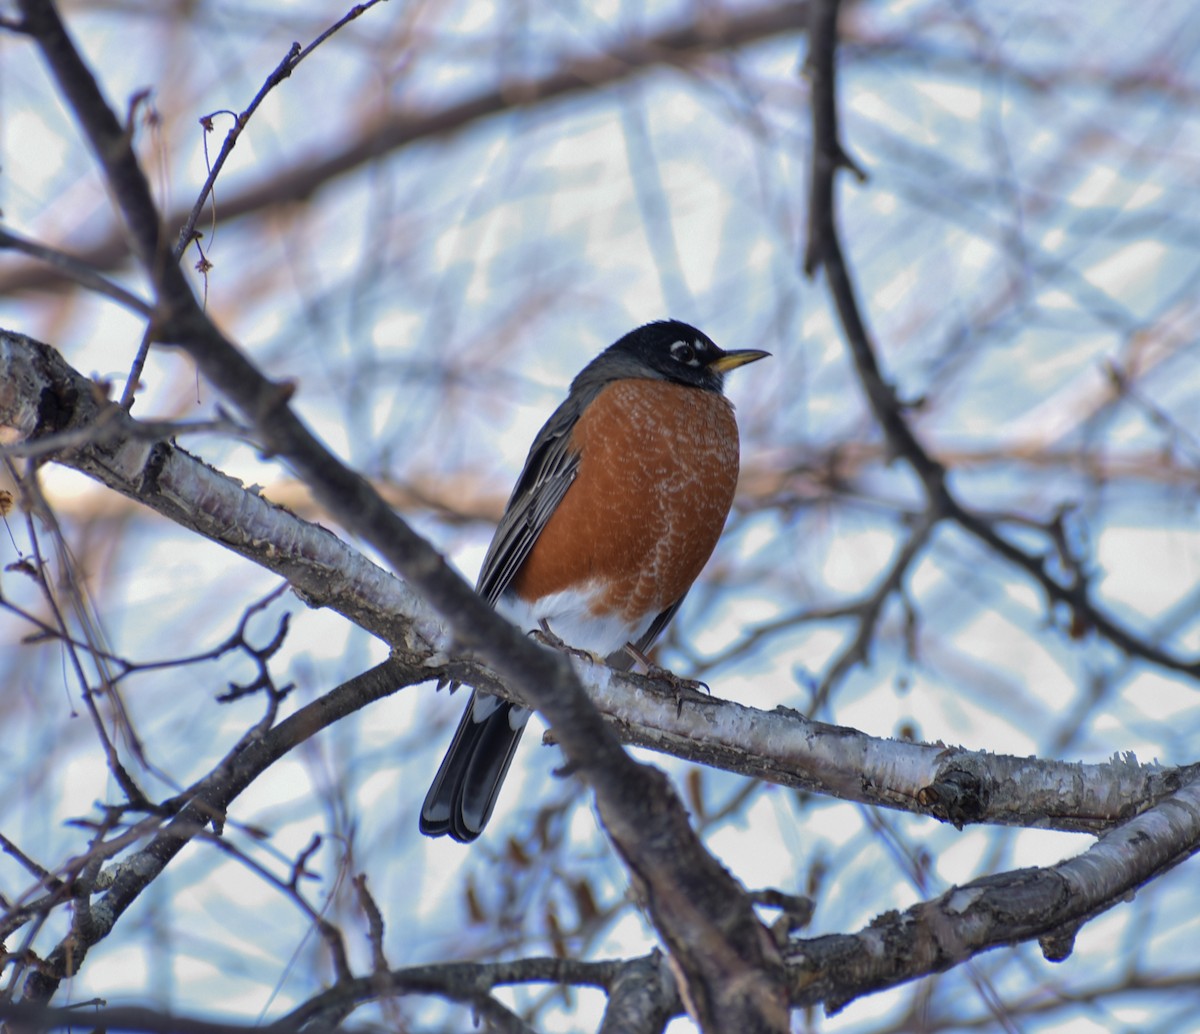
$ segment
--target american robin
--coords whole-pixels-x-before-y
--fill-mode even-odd
[[[723,351],[698,329],[677,321],[658,321],[630,332],[591,361],[573,381],[568,395],[536,437],[483,562],[476,591],[522,629],[547,631],[567,644],[588,650],[624,670],[641,658],[670,621],[717,544],[733,500],[739,468],[739,439],[732,405],[722,392],[725,372],[769,355],[758,350]],[[489,818],[530,711],[475,690],[422,807],[419,827],[424,834],[470,842],[479,836]]]

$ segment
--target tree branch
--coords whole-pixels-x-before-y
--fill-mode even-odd
[[[850,729],[812,721],[786,708],[769,712],[709,696],[684,703],[653,680],[569,658],[576,675],[622,741],[699,763],[803,790],[934,817],[959,824],[984,822],[1100,833],[1177,790],[1189,772],[1123,759],[1093,766],[971,752],[964,749],[875,738]],[[431,679],[449,675],[521,703],[530,703],[521,685],[476,662],[460,642],[456,647],[443,621],[407,586],[325,529],[267,501],[170,442],[154,441],[122,407],[105,400],[94,383],[73,369],[53,347],[0,330],[0,427],[12,427],[23,441],[35,445],[45,437],[67,444],[48,455],[287,579],[309,604],[329,607],[386,642]],[[877,609],[883,594],[892,592],[923,537],[920,526],[864,605]]]
[[[948,485],[945,466],[928,452],[908,421],[907,409],[881,371],[844,255],[837,227],[834,182],[838,169],[849,167],[841,146],[836,118],[836,65],[838,0],[813,0],[809,66],[813,87],[813,156],[810,184],[809,236],[804,269],[811,276],[823,267],[861,388],[891,450],[911,467],[924,489],[930,521],[951,520],[1035,580],[1051,602],[1069,606],[1080,628],[1092,630],[1129,655],[1200,680],[1200,659],[1179,656],[1132,633],[1094,603],[1086,580],[1065,584],[1053,576],[1042,557],[1029,553],[999,533],[992,522],[972,512],[955,497]]]
[[[178,809],[156,833],[160,816],[151,816],[131,832],[120,834],[120,845],[151,839],[136,853],[115,863],[106,874],[101,895],[90,906],[91,922],[84,928],[76,926],[27,977],[24,988],[25,1000],[43,1004],[51,999],[62,980],[77,973],[91,947],[107,936],[118,920],[186,845],[199,835],[209,823],[220,823],[230,804],[265,770],[294,748],[343,717],[426,677],[423,669],[403,664],[394,658],[353,678],[257,736],[242,739],[213,771],[176,799]],[[100,835],[83,858],[99,864],[113,852]],[[101,886],[95,879],[76,888],[89,895]]]
[[[822,1004],[833,1014],[857,997],[948,969],[981,952],[1037,938],[1048,961],[1062,961],[1071,953],[1075,933],[1084,922],[1125,901],[1138,888],[1200,850],[1200,781],[1193,781],[1149,811],[1105,835],[1081,855],[1050,867],[1017,870],[978,879],[899,913],[887,913],[856,934],[826,936],[793,944],[786,953],[793,1006]]]

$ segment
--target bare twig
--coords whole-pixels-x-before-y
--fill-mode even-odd
[[[148,319],[153,317],[152,307],[132,293],[105,277],[87,263],[58,250],[20,236],[0,227],[0,249],[8,249],[21,252],[49,265],[80,285],[99,294],[106,296],[130,310]]]
[[[389,660],[345,683],[286,718],[280,724],[252,740],[240,742],[211,773],[199,781],[187,794],[187,803],[146,843],[147,829],[138,829],[135,837],[146,845],[119,864],[113,877],[106,882],[102,900],[105,923],[97,924],[82,937],[71,937],[60,942],[37,970],[30,973],[25,984],[25,999],[44,1003],[52,997],[62,979],[78,970],[90,948],[109,933],[115,923],[186,845],[194,840],[216,816],[223,816],[231,803],[269,767],[295,747],[339,719],[405,686],[425,679],[426,671]],[[147,822],[161,823],[156,815]]]
[[[103,651],[99,647],[99,632],[85,597],[85,588],[74,579],[75,566],[56,518],[41,492],[36,466],[31,462],[25,477],[17,477],[15,469],[10,468],[25,500],[23,505],[27,512],[27,528],[34,555],[33,568],[38,586],[51,614],[54,628],[66,646],[66,653],[78,684],[80,696],[104,751],[110,771],[130,802],[141,805],[148,804],[147,799],[121,760],[116,744],[109,733],[96,699],[103,694],[110,702],[113,714],[133,754],[144,767],[149,768],[139,739],[126,712],[120,693],[106,675]],[[102,683],[100,690],[91,686],[80,654],[68,629],[68,621],[57,595],[46,576],[48,561],[42,556],[39,537],[34,522],[35,515],[48,530],[58,553],[59,568],[63,572],[67,586],[66,601],[83,631]]]
[[[343,27],[360,17],[383,0],[365,0],[350,9],[343,17],[330,26],[305,48],[294,42],[288,52],[267,78],[248,106],[238,114],[227,111],[215,112],[202,118],[201,123],[206,134],[212,131],[212,120],[218,113],[233,116],[234,124],[227,134],[216,160],[210,164],[208,176],[187,218],[183,223],[174,250],[175,259],[180,260],[187,247],[195,238],[195,229],[207,200],[212,196],[216,181],[243,131],[258,108],[273,89],[289,77],[299,64],[324,42]],[[216,218],[214,205],[214,223]]]
[[[245,439],[249,436],[245,427],[225,415],[208,421],[140,421],[132,428],[126,424],[117,428],[114,424],[114,411],[110,410],[90,426],[48,435],[23,442],[0,446],[0,457],[39,459],[60,452],[77,449],[90,444],[101,444],[110,437],[109,430],[127,441],[130,430],[137,437],[147,441],[155,441],[192,434],[213,433]]]
[[[858,630],[849,644],[839,653],[821,681],[810,705],[810,713],[818,713],[828,702],[834,690],[855,665],[867,663],[879,620],[886,602],[892,595],[902,593],[905,578],[928,542],[937,522],[928,515],[921,517],[889,568],[872,591],[862,601],[850,607],[858,623]]]
[[[385,972],[388,968],[383,942],[384,934],[384,921],[379,908],[367,887],[367,878],[365,872],[354,876],[353,883],[357,893],[360,906],[368,921],[369,941],[372,953],[372,971],[377,974]]]

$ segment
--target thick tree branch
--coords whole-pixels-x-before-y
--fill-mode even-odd
[[[310,605],[332,608],[399,650],[435,660],[450,643],[440,619],[411,589],[320,525],[302,520],[155,433],[153,426],[134,420],[122,407],[106,399],[103,387],[73,369],[53,347],[0,328],[0,427],[11,429],[23,446],[49,443],[51,448],[43,454],[82,472],[111,489],[286,578]]]
[[[934,817],[959,824],[983,822],[1099,833],[1176,791],[1189,773],[1124,759],[1092,766],[972,752],[965,749],[875,738],[850,729],[812,721],[786,708],[769,712],[709,696],[680,704],[675,692],[659,692],[655,681],[571,659],[593,702],[624,742],[785,786]],[[431,679],[450,674],[520,702],[529,702],[518,684],[500,678],[455,647],[441,619],[406,585],[326,530],[272,504],[168,441],[157,441],[121,407],[104,399],[99,386],[73,369],[53,347],[0,330],[0,427],[13,428],[24,444],[61,443],[44,455],[79,471],[289,580],[309,604],[330,607],[386,642]],[[904,550],[867,603],[892,590],[907,561]],[[918,548],[922,535],[917,528],[909,550]]]
[[[670,1020],[683,1010],[667,962],[659,952],[655,951],[647,956],[630,960],[622,964],[607,985],[609,1000],[598,1034],[659,1034]]]
[[[832,935],[796,943],[786,952],[793,1006],[823,1004],[831,1013],[860,996],[950,968],[983,951],[1038,938],[1048,961],[1060,961],[1070,954],[1077,929],[1088,920],[1127,900],[1140,886],[1200,851],[1200,781],[1193,781],[1149,811],[1107,834],[1082,854],[1053,866],[1020,870],[983,877],[902,912],[883,914],[856,935]]]

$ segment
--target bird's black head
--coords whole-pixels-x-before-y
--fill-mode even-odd
[[[727,371],[770,355],[759,350],[724,351],[698,329],[678,321],[666,320],[648,323],[628,333],[598,356],[577,378],[577,385],[586,380],[611,380],[631,377],[658,378],[685,385],[718,392],[723,391],[724,375]]]

